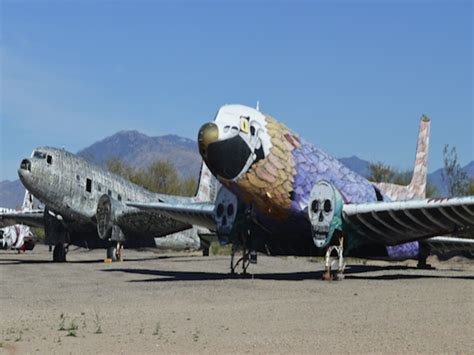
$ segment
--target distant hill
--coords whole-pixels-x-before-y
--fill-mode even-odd
[[[340,158],[339,161],[345,165],[350,169],[354,171],[360,175],[366,177],[368,177],[370,173],[369,168],[370,164],[368,161],[358,158],[360,157],[354,156],[350,156],[352,157],[344,158]]]
[[[7,208],[15,208],[20,207],[23,201],[25,190],[19,179],[14,181],[13,181],[5,180],[0,182],[0,207]]]
[[[199,173],[201,161],[196,142],[192,140],[174,135],[168,135],[156,137],[150,137],[137,131],[121,131],[94,144],[80,151],[76,154],[90,161],[100,165],[105,165],[107,161],[113,158],[119,158],[124,162],[129,165],[136,168],[147,168],[153,161],[160,160],[168,160],[172,162],[180,174],[186,177],[195,176]]]
[[[137,168],[144,168],[156,160],[168,160],[172,162],[183,177],[193,176],[198,177],[201,161],[196,141],[174,135],[167,135],[155,137],[151,137],[137,131],[121,131],[79,151],[78,155],[90,161],[103,166],[109,160],[113,158],[119,158],[126,163]],[[0,182],[0,207],[14,208],[21,205],[24,194],[24,188],[19,180]],[[338,159],[344,164],[366,178],[369,174],[369,162],[356,156]],[[443,183],[441,169],[439,169],[428,176],[428,180],[436,186],[441,196],[447,193]],[[474,177],[474,160],[463,168],[469,176]]]

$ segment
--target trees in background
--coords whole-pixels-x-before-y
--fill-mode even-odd
[[[444,164],[444,168],[442,174],[443,181],[446,185],[448,192],[449,197],[453,197],[464,196],[469,195],[474,193],[473,191],[474,179],[469,179],[469,178],[466,172],[462,170],[458,158],[455,146],[450,149],[448,144],[443,148]]]
[[[145,188],[150,191],[160,193],[173,195],[192,196],[196,192],[197,186],[197,180],[191,177],[185,178],[180,178],[174,165],[168,161],[157,160],[145,169],[139,169],[133,168],[120,160],[119,158],[114,158],[107,161],[106,166],[109,171],[125,178],[136,184]]]

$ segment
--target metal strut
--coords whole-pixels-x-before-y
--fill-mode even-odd
[[[123,244],[121,242],[117,242],[116,251],[116,257],[117,261],[123,262],[124,252]]]
[[[245,275],[247,274],[247,269],[249,266],[251,262],[251,253],[250,249],[247,248],[247,237],[244,232],[241,237],[242,251],[242,257],[240,257],[234,264],[234,260],[235,254],[238,249],[238,244],[234,243],[232,244],[231,255],[231,260],[230,264],[231,274],[236,274],[236,269],[241,262],[242,264],[242,274]]]
[[[328,281],[333,280],[340,280],[344,279],[344,274],[343,274],[345,266],[343,256],[343,248],[344,238],[342,235],[339,239],[339,245],[333,245],[329,246],[326,252],[325,261],[325,271],[323,275],[323,279]],[[336,261],[335,258],[331,257],[331,253],[336,249],[338,261],[338,267],[335,274],[332,273],[332,264]]]

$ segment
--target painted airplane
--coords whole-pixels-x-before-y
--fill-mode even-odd
[[[230,193],[218,183],[203,163],[201,170],[198,191],[194,197],[172,196],[154,193],[134,184],[129,181],[62,149],[41,147],[34,150],[30,158],[22,160],[18,173],[23,185],[46,206],[43,212],[31,216],[12,214],[0,216],[3,224],[20,223],[45,226],[45,244],[54,245],[53,261],[66,261],[67,248],[70,244],[90,248],[106,248],[108,259],[121,259],[123,247],[129,248],[144,247],[157,247],[175,249],[195,249],[202,248],[205,255],[208,253],[209,243],[213,236],[209,230],[198,227],[193,227],[190,223],[178,221],[153,211],[143,211],[136,208],[126,206],[126,201],[137,200],[148,202],[159,201],[164,203],[185,204],[200,202],[213,204],[216,199],[223,198]]]
[[[23,252],[27,250],[31,250],[35,247],[36,239],[29,227],[22,224],[13,224],[0,229],[0,249],[9,249],[16,250],[19,252]],[[8,214],[12,215],[25,214],[33,214],[36,212],[33,208],[33,198],[30,192],[26,191],[21,209],[13,210],[15,209],[0,208],[0,215],[4,215]],[[2,226],[2,222],[0,220],[0,226]]]
[[[256,251],[274,255],[326,255],[326,279],[342,278],[344,267],[343,256],[347,255],[368,258],[382,258],[393,260],[413,258],[426,261],[430,247],[456,244],[456,240],[445,237],[428,238],[468,231],[474,229],[474,196],[454,198],[425,199],[429,137],[429,119],[422,116],[413,177],[409,186],[373,183],[346,167],[336,159],[306,141],[282,123],[256,109],[240,105],[227,105],[220,108],[214,122],[204,124],[199,131],[198,140],[200,154],[211,171],[223,185],[236,195],[241,202],[237,211],[232,205],[178,206],[159,202],[147,203],[136,201],[127,204],[141,209],[158,211],[185,222],[192,214],[195,224],[205,224],[196,216],[214,216],[217,222],[217,234],[221,241],[241,244],[244,248],[243,262],[244,268],[256,257]],[[337,252],[338,266],[335,274],[331,269],[333,252]],[[226,226],[222,226],[222,216],[226,217]],[[232,272],[236,267],[231,259]]]

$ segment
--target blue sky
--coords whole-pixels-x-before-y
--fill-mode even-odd
[[[315,145],[338,157],[355,155],[368,160],[380,160],[402,169],[412,168],[419,118],[423,112],[432,118],[430,172],[442,166],[442,149],[445,144],[455,145],[463,165],[473,159],[473,34],[472,1],[255,1],[188,1],[3,1],[1,5],[0,57],[1,61],[1,164],[0,180],[17,178],[16,170],[22,158],[29,155],[35,146],[48,145],[63,147],[74,152],[120,130],[136,129],[149,135],[176,134],[195,139],[200,124],[213,119],[219,106],[226,103],[240,103],[254,106],[259,99],[263,111],[282,121]]]

